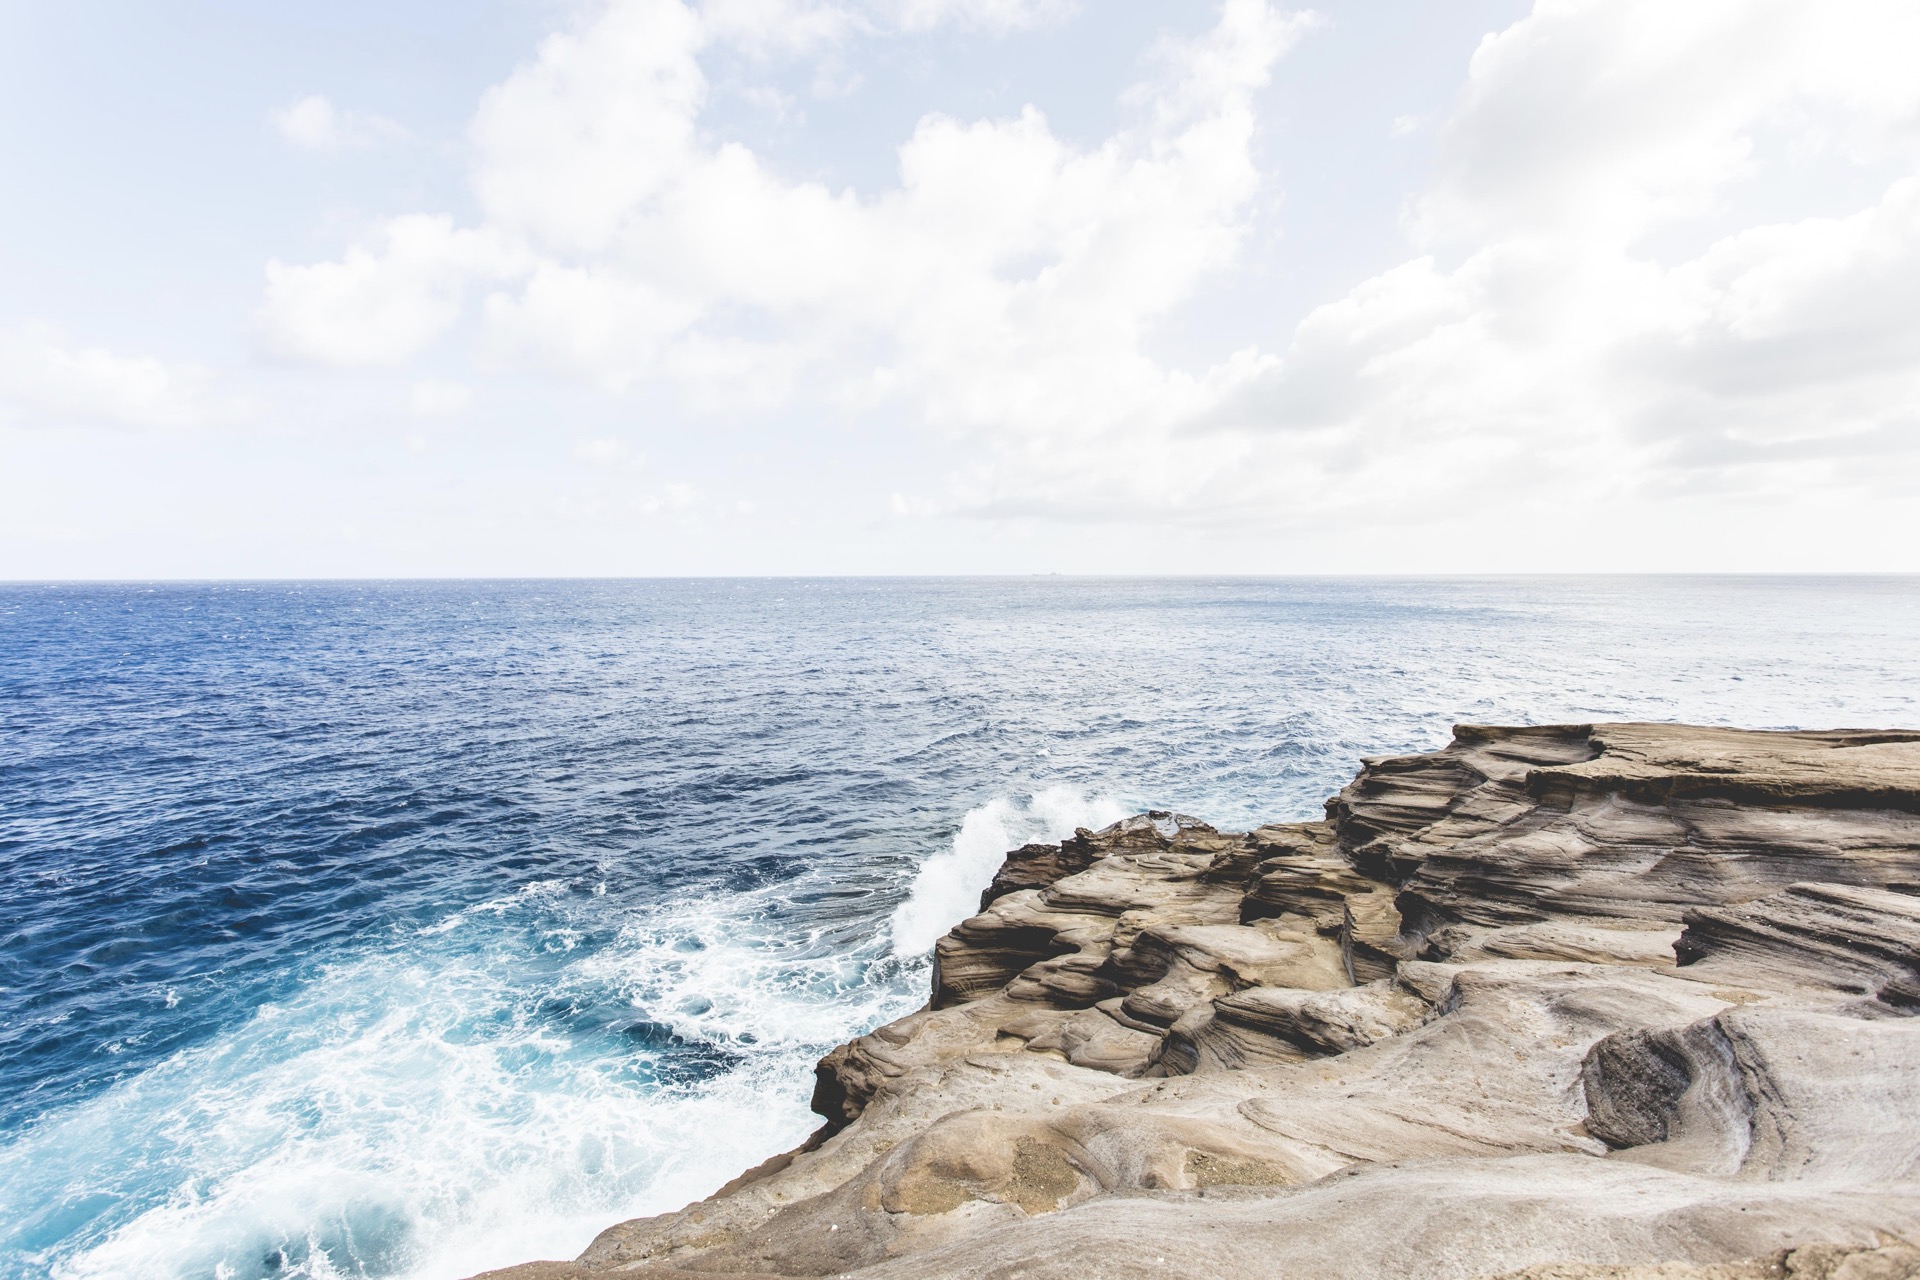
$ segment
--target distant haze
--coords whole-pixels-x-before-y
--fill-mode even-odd
[[[77,1],[0,10],[0,578],[1034,572],[1920,571],[1920,7],[1907,0],[1453,0],[1441,5],[879,0]]]

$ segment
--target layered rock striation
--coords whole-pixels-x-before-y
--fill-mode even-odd
[[[523,1280],[635,1272],[644,1276],[1073,1277],[1762,1277],[1880,1278],[1920,1275],[1920,735],[1914,732],[1771,733],[1623,723],[1523,728],[1462,726],[1444,751],[1369,761],[1321,820],[1226,833],[1179,814],[1152,813],[1011,854],[974,915],[937,944],[930,1005],[830,1053],[819,1065],[815,1107],[827,1122],[812,1141],[680,1212],[612,1226],[576,1261],[514,1269]]]

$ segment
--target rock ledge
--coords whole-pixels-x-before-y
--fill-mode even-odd
[[[490,1272],[494,1280],[570,1280],[616,1272],[665,1277],[1203,1277],[1794,1280],[1897,1280],[1920,1273],[1920,933],[1920,732],[1769,733],[1650,724],[1460,728],[1441,752],[1370,760],[1320,820],[1225,834],[1184,815],[1156,812],[1011,853],[975,915],[938,942],[930,1005],[835,1050],[819,1063],[815,1107],[827,1122],[812,1141],[677,1213],[611,1226],[576,1260]]]

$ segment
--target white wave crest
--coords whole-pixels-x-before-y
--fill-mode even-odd
[[[808,877],[781,886],[684,898],[637,910],[609,944],[570,953],[550,940],[605,899],[565,898],[549,883],[528,894],[553,903],[554,914],[514,926],[514,912],[470,911],[458,935],[414,936],[406,950],[337,963],[240,1024],[46,1120],[0,1149],[0,1222],[36,1217],[42,1206],[83,1206],[98,1218],[28,1255],[36,1273],[69,1280],[138,1276],[152,1280],[328,1280],[349,1275],[444,1280],[531,1258],[572,1256],[609,1223],[677,1208],[801,1138],[819,1122],[808,1107],[812,1062],[825,1047],[908,1010],[921,998],[868,920],[824,920],[800,900],[823,886]],[[668,1069],[691,1052],[708,1064],[693,1074]]]
[[[13,1259],[58,1280],[137,1276],[152,1280],[327,1280],[350,1275],[445,1280],[528,1258],[572,1256],[608,1223],[679,1207],[803,1137],[817,1122],[808,1107],[812,1063],[822,1050],[910,1010],[924,997],[924,950],[940,932],[969,912],[1007,849],[1122,816],[1114,799],[1056,786],[1022,798],[1000,799],[968,812],[950,848],[926,862],[888,940],[845,868],[820,867],[781,884],[620,907],[619,929],[607,931],[607,899],[560,880],[540,881],[476,903],[376,953],[341,958],[232,1026],[0,1142],[0,1222],[22,1223]]]
[[[1007,852],[1031,842],[1058,842],[1079,827],[1099,828],[1127,815],[1129,809],[1114,796],[1064,784],[1042,789],[1022,799],[999,797],[966,813],[949,849],[930,857],[917,874],[909,897],[894,913],[890,927],[895,956],[905,957],[923,954],[951,927],[977,911],[980,894],[988,886]]]

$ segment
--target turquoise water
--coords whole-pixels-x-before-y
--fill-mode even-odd
[[[965,913],[1006,848],[1152,805],[1230,825],[1314,815],[1363,755],[1440,746],[1455,720],[1689,719],[1763,727],[1920,726],[1920,579],[1075,580],[1026,579],[0,586],[0,1276],[450,1277],[529,1257],[570,1255],[612,1220],[676,1207],[807,1134],[812,1060],[833,1044],[921,1003],[929,941]]]

